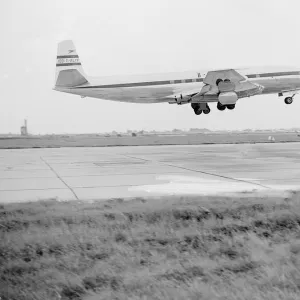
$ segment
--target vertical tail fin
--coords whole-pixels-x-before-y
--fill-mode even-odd
[[[66,40],[59,43],[57,53],[56,69],[55,86],[58,87],[72,87],[88,83],[87,77],[84,72],[78,55],[75,48],[74,43],[70,40]]]

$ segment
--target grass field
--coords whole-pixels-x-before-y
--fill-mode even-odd
[[[91,203],[49,201],[21,204],[1,205],[0,210],[0,296],[2,300],[43,299],[83,299],[87,300],[106,299],[259,299],[300,299],[300,193],[293,193],[288,197],[242,198],[208,197],[152,199],[154,200],[136,199],[126,202],[121,199]]]
[[[157,145],[190,145],[213,144],[256,143],[267,143],[270,135],[274,137],[276,142],[300,142],[300,138],[296,132],[274,132],[240,133],[237,132],[233,133],[195,133],[167,135],[139,135],[135,137],[129,135],[111,136],[86,135],[60,135],[17,137],[0,137],[0,149],[12,149],[35,148],[46,148],[69,147],[96,147],[119,146],[134,146]]]

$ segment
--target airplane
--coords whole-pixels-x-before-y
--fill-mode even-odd
[[[285,96],[284,101],[287,104],[291,104],[295,95],[300,91],[300,69],[267,67],[252,69],[232,69],[212,70],[202,73],[198,71],[140,75],[118,76],[110,76],[95,78],[86,75],[83,69],[73,41],[69,40],[64,40],[58,44],[56,67],[55,84],[54,90],[72,94],[79,95],[83,98],[88,97],[131,103],[165,103],[182,105],[183,104],[190,104],[196,115],[205,114],[209,114],[211,110],[209,104],[215,102],[218,110],[223,111],[226,109],[231,110],[235,109],[238,100],[244,98],[258,95],[273,94],[278,94],[278,96]]]

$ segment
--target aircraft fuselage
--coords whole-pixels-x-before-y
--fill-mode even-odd
[[[118,76],[104,77],[92,80],[87,84],[70,88],[55,87],[56,90],[82,96],[125,102],[138,103],[151,103],[174,102],[174,95],[184,95],[192,91],[199,92],[204,85],[203,80],[204,76],[198,78],[196,72],[184,72],[180,73],[154,74],[139,76]],[[265,69],[264,71],[243,71],[244,75],[248,81],[258,84],[264,87],[260,94],[277,94],[300,89],[300,67],[299,70],[274,70],[270,71]],[[217,97],[205,97],[202,102],[218,102]]]

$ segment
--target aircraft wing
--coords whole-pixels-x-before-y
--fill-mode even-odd
[[[226,93],[237,94],[231,99],[235,98],[236,103],[237,99],[252,96],[261,93],[263,87],[258,84],[249,81],[248,78],[242,75],[234,69],[227,69],[225,70],[209,71],[203,80],[204,86],[199,90],[192,89],[189,91],[184,91],[180,97],[179,102],[186,103],[213,102],[220,101],[220,96]],[[174,96],[177,103],[178,103],[178,94],[174,95]]]
[[[281,96],[284,94],[296,94],[300,93],[300,88],[295,88],[297,89],[293,88],[295,89],[290,89],[284,90],[280,93],[278,94]]]
[[[248,80],[248,78],[242,75],[232,68],[227,70],[211,71],[207,73],[206,77],[203,80],[204,84],[205,84],[200,93],[200,95],[219,94],[225,92],[236,92],[240,99],[244,93],[250,92],[247,96],[251,96],[253,92],[252,89],[257,90],[257,92],[260,92],[259,85],[253,83]]]
[[[221,80],[229,79],[231,82],[236,83],[242,81],[247,80],[247,78],[236,71],[237,70],[231,69],[226,69],[228,70],[209,71],[203,81],[205,84],[212,85],[212,86],[217,84],[216,83],[217,79],[223,79]]]

